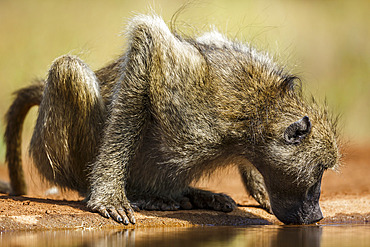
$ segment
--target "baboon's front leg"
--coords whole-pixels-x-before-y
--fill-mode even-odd
[[[115,220],[124,224],[135,223],[134,212],[126,196],[125,190],[127,171],[128,166],[132,161],[139,144],[145,121],[144,96],[134,90],[138,89],[123,82],[122,83],[119,92],[113,101],[111,107],[111,114],[103,136],[102,144],[96,161],[91,165],[91,173],[89,177],[91,185],[91,194],[88,205],[91,209],[98,212],[105,217],[111,217]]]
[[[147,87],[148,85],[147,77],[141,74],[147,72],[149,69],[138,67],[138,64],[146,64],[146,61],[139,61],[147,57],[134,56],[135,50],[126,57],[127,61],[122,64],[122,75],[115,89],[111,106],[110,107],[110,115],[105,128],[101,146],[96,160],[91,166],[91,173],[89,177],[91,186],[91,194],[88,203],[88,207],[106,217],[111,217],[115,220],[124,224],[135,223],[134,212],[126,196],[125,190],[127,173],[128,166],[132,163],[140,144],[147,117],[148,97]]]
[[[267,211],[271,213],[271,208],[268,194],[266,190],[265,184],[263,178],[261,174],[252,164],[248,163],[239,166],[239,170],[241,174],[242,178],[244,184],[246,189],[250,194],[261,206],[263,208]]]

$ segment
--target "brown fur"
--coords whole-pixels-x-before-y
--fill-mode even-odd
[[[238,165],[246,187],[253,197],[285,223],[311,223],[320,220],[322,216],[318,203],[321,179],[324,170],[336,166],[340,157],[337,141],[336,124],[325,110],[313,101],[304,100],[297,78],[273,61],[266,53],[258,51],[246,44],[230,41],[217,32],[208,33],[195,39],[185,39],[170,32],[162,20],[155,16],[137,16],[131,22],[128,29],[128,49],[120,58],[95,73],[76,56],[63,56],[54,61],[45,84],[40,84],[23,89],[27,93],[24,97],[19,93],[8,114],[8,129],[6,133],[8,152],[7,160],[10,168],[14,194],[25,194],[20,165],[19,153],[21,124],[30,105],[32,92],[38,94],[39,114],[31,143],[30,152],[39,171],[50,181],[62,187],[76,190],[88,197],[88,206],[93,210],[126,224],[135,223],[132,208],[167,210],[198,208],[208,208],[228,212],[236,206],[231,197],[189,187],[190,182],[198,179],[204,174],[231,163]]]

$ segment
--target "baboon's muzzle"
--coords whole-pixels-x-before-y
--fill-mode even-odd
[[[323,217],[319,204],[319,200],[321,191],[321,182],[322,174],[318,181],[308,189],[304,195],[302,201],[302,197],[295,198],[289,197],[289,199],[279,198],[273,198],[277,200],[271,200],[272,210],[275,215],[279,220],[285,224],[312,224],[320,221]]]

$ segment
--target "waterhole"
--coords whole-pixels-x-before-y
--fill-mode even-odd
[[[186,246],[195,247],[200,246],[205,247],[210,246],[214,247],[221,246],[287,246],[297,247],[302,246],[318,246],[322,247],[333,246],[337,247],[342,246],[352,246],[361,247],[370,246],[370,225],[326,225],[304,226],[279,226],[270,225],[266,226],[230,227],[203,227],[181,228],[142,228],[122,230],[104,230],[88,229],[66,230],[40,231],[20,231],[0,232],[0,246],[140,246]]]

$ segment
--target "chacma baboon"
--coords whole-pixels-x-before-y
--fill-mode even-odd
[[[314,100],[308,100],[303,97],[299,79],[275,62],[266,53],[258,51],[247,44],[229,40],[215,30],[193,39],[182,37],[170,31],[162,19],[157,16],[138,15],[130,21],[127,32],[128,42],[127,49],[122,56],[107,66],[94,72],[77,57],[68,55],[57,58],[53,63],[46,79],[18,91],[14,102],[8,111],[5,137],[7,145],[7,160],[14,194],[26,194],[22,172],[20,156],[20,135],[24,117],[31,106],[39,105],[38,117],[30,145],[30,154],[39,171],[48,181],[61,187],[76,190],[87,197],[87,204],[90,209],[124,224],[135,223],[133,208],[152,210],[169,210],[197,208],[205,208],[229,212],[236,207],[235,202],[228,196],[198,189],[188,186],[191,182],[218,168],[233,164],[238,166],[247,190],[265,209],[270,210],[284,223],[308,224],[316,222],[323,218],[319,205],[321,179],[324,171],[337,165],[340,156],[336,131],[336,124],[324,107],[320,107]]]

